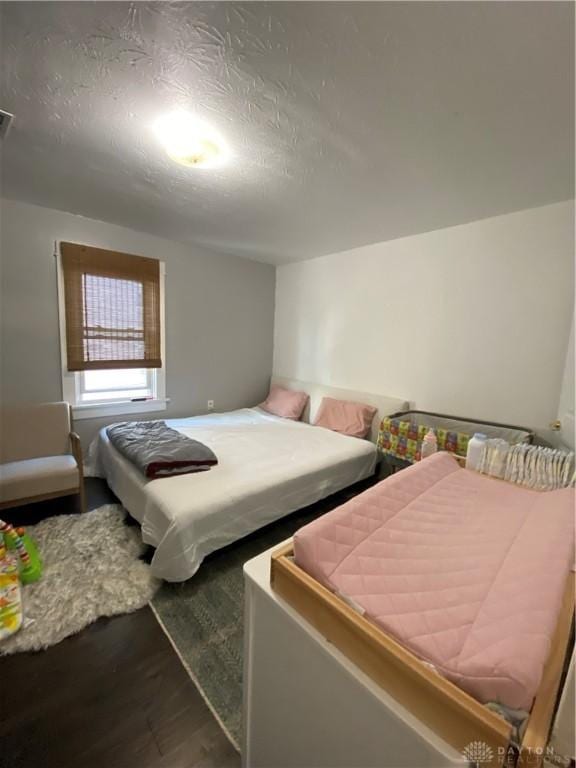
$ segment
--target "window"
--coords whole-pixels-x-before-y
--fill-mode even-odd
[[[117,401],[154,398],[156,393],[156,380],[155,369],[121,369],[91,370],[78,373],[78,397],[81,403],[110,402]]]
[[[162,358],[163,343],[164,281],[163,264],[156,260],[63,242],[58,265],[62,360],[63,395],[73,406],[75,418],[83,418],[166,409],[164,373]]]

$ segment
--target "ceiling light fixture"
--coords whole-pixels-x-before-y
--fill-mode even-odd
[[[221,166],[226,160],[229,154],[226,144],[220,134],[203,121],[186,112],[181,110],[166,115],[158,119],[154,126],[154,130],[169,157],[176,162],[187,167],[210,168]]]

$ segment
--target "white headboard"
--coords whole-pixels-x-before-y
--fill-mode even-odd
[[[310,399],[301,420],[312,424],[317,413],[323,397],[325,396],[337,399],[357,402],[377,407],[377,412],[372,423],[370,438],[371,442],[376,442],[381,420],[386,416],[408,408],[408,402],[400,399],[377,394],[332,387],[320,384],[273,376],[271,380],[271,385],[277,385],[292,390],[304,391],[309,395]]]

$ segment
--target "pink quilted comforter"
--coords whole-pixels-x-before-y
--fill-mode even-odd
[[[532,491],[460,468],[451,455],[442,452],[393,476],[298,531],[294,540],[296,563],[323,584],[346,599],[422,659],[481,702],[496,702],[512,708],[530,710],[549,651],[563,596],[567,575],[573,563],[574,519],[574,489],[547,492]]]

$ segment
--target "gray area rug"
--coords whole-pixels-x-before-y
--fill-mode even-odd
[[[120,505],[107,505],[86,513],[51,517],[27,529],[36,542],[44,564],[43,576],[38,582],[25,586],[23,592],[25,624],[17,633],[0,643],[0,655],[47,648],[76,633],[100,617],[132,612],[147,604],[158,588],[160,582],[152,577],[150,568],[140,557],[145,550],[138,527],[125,526],[125,512]]]
[[[194,577],[183,583],[164,583],[151,601],[153,609],[207,702],[235,746],[239,748],[242,730],[242,686],[244,606],[243,564],[256,555],[289,537],[302,526],[359,492],[360,488],[341,493],[292,515],[208,557]]]

